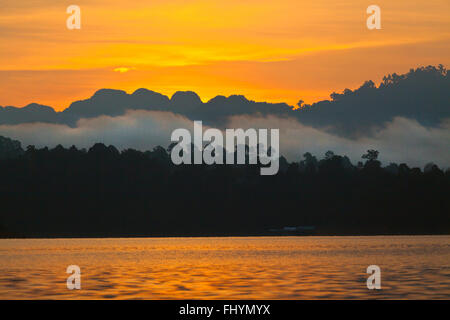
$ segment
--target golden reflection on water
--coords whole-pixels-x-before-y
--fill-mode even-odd
[[[14,239],[0,240],[0,299],[317,299],[386,299],[450,299],[450,236],[380,236],[376,237],[266,237],[244,238],[142,238],[120,239]],[[366,268],[373,264],[381,266],[382,290],[372,292],[366,288]],[[70,265],[78,265],[81,269],[81,290],[68,290],[66,286],[66,268]]]

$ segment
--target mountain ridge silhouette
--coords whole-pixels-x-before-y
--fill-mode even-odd
[[[182,115],[191,120],[202,120],[206,125],[224,127],[231,116],[254,115],[285,117],[292,117],[304,124],[327,129],[333,132],[346,136],[357,135],[368,131],[369,127],[380,126],[397,116],[411,118],[426,126],[437,126],[443,119],[450,118],[450,75],[444,66],[440,65],[411,69],[408,73],[399,75],[395,73],[387,75],[377,87],[373,81],[367,81],[356,90],[345,89],[342,93],[330,93],[331,100],[319,101],[309,105],[300,101],[297,109],[285,103],[254,102],[241,95],[231,95],[227,97],[219,95],[203,103],[197,93],[190,91],[177,91],[170,97],[142,87],[129,94],[123,90],[111,89],[99,89],[90,98],[72,102],[68,108],[59,112],[48,106],[32,103],[22,108],[9,106],[0,108],[0,124],[12,125],[25,123],[40,122],[64,124],[74,127],[79,119],[96,117],[104,115],[113,117],[123,115],[128,110],[167,111]]]

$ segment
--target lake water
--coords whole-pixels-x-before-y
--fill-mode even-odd
[[[121,239],[62,239],[0,240],[0,299],[221,299],[450,299],[450,236],[378,236],[374,237],[280,237],[230,238],[143,238]],[[66,284],[66,268],[70,265],[78,265],[81,269],[81,290],[68,290]],[[366,284],[367,277],[366,270],[369,265],[378,265],[381,269],[381,290],[368,290]]]

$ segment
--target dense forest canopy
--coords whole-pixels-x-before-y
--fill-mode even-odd
[[[376,150],[368,150],[357,164],[352,164],[348,158],[328,151],[321,160],[306,152],[303,158],[289,164],[282,156],[278,175],[272,176],[260,176],[259,165],[173,165],[168,151],[161,146],[145,152],[129,149],[119,151],[115,147],[97,143],[88,150],[58,146],[52,149],[29,146],[23,151],[19,142],[1,137],[0,142],[0,233],[5,237],[142,236],[221,235],[270,235],[270,230],[293,226],[315,226],[314,234],[450,234],[450,170],[444,171],[431,163],[423,168],[411,168],[404,164],[392,164],[382,167]]]

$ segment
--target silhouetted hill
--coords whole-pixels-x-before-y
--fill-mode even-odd
[[[431,66],[418,68],[402,75],[392,74],[385,77],[378,87],[371,81],[367,81],[359,88],[355,90],[345,89],[343,93],[331,93],[331,100],[322,101],[296,109],[284,103],[255,102],[238,95],[232,95],[228,97],[217,96],[204,104],[195,92],[176,92],[170,99],[166,96],[146,89],[138,89],[132,95],[120,90],[104,89],[99,90],[89,99],[73,102],[64,112],[56,112],[50,107],[32,104],[24,108],[0,107],[0,124],[14,124],[32,122],[62,123],[74,126],[77,120],[105,115],[114,116],[123,115],[127,110],[134,109],[168,111],[183,115],[192,120],[203,120],[206,125],[224,127],[231,116],[240,115],[272,115],[284,117],[296,117],[300,122],[316,127],[323,127],[332,132],[348,136],[370,133],[372,128],[380,126],[398,116],[414,119],[426,126],[437,126],[444,118],[450,118],[450,75],[442,65],[436,67]]]
[[[203,104],[199,96],[195,92],[189,91],[179,91],[174,93],[170,100],[171,104],[171,111],[178,112],[186,112],[186,113],[194,111],[198,108]]]
[[[360,88],[353,90],[345,89],[343,93],[335,93],[331,94],[332,101],[323,101],[304,106],[297,117],[303,123],[315,126],[334,126],[337,133],[352,134],[366,132],[371,127],[375,125],[379,126],[397,116],[411,118],[426,126],[436,126],[442,120],[450,117],[450,75],[441,64],[438,68],[431,66],[411,70],[406,74],[401,75],[393,74],[384,77],[382,82],[377,88],[372,81],[365,82]]]
[[[163,111],[169,107],[170,101],[168,97],[159,93],[146,89],[142,88],[135,91],[132,95],[134,100],[134,104],[136,109],[144,109],[149,108],[146,110],[152,110],[152,108],[158,108]]]
[[[32,103],[22,108],[12,107],[13,106],[1,107],[0,105],[0,124],[18,124],[22,123],[43,122],[47,122],[54,123],[59,121],[58,113],[54,111],[54,109],[48,106]]]

